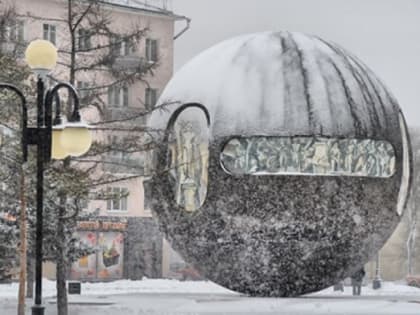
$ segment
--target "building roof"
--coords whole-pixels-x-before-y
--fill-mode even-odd
[[[140,10],[146,12],[154,14],[159,14],[167,16],[172,18],[176,20],[187,20],[189,24],[190,19],[185,16],[175,14],[172,10],[172,0],[100,0],[104,3],[110,4],[110,5],[128,9]]]
[[[171,9],[171,0],[105,0],[101,1],[109,4],[126,8],[135,9],[139,9],[143,11],[146,11],[154,13],[162,14],[171,16],[174,15]]]

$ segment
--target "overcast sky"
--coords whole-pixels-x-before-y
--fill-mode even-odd
[[[420,125],[420,0],[173,0],[173,9],[177,14],[189,16],[192,20],[190,30],[177,40],[175,46],[175,71],[201,51],[223,40],[241,34],[271,30],[281,30],[298,31],[319,35],[325,39],[334,41],[355,54],[367,64],[382,79],[399,101],[401,106],[410,125]],[[181,22],[178,27],[183,26]]]

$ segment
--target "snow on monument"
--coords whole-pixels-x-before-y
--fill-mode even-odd
[[[171,103],[164,110],[154,111],[149,126],[165,131],[155,135],[162,145],[154,154],[154,161],[159,173],[145,184],[151,205],[167,238],[178,252],[207,278],[230,289],[256,296],[294,296],[323,289],[354,273],[373,257],[386,241],[399,222],[406,203],[411,179],[411,151],[404,119],[396,100],[376,76],[358,59],[337,45],[313,36],[287,32],[268,32],[238,37],[221,43],[203,52],[182,68],[172,79],[159,100],[159,104]]]

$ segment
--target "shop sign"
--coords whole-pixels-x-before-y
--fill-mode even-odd
[[[89,230],[94,231],[98,230],[103,231],[125,231],[127,227],[127,223],[125,222],[116,222],[96,221],[82,221],[78,222],[78,229],[81,230]]]

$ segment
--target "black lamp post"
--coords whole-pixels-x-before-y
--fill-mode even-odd
[[[0,89],[7,89],[16,93],[20,97],[22,108],[22,139],[23,161],[27,162],[28,146],[33,145],[37,146],[37,169],[36,206],[35,265],[35,295],[32,315],[43,315],[45,309],[42,303],[42,266],[43,254],[42,250],[43,234],[43,176],[45,164],[53,158],[64,158],[69,155],[76,156],[83,154],[90,148],[91,136],[86,125],[82,123],[79,111],[79,99],[76,91],[70,83],[59,83],[45,92],[44,77],[52,67],[44,67],[45,63],[51,63],[47,66],[54,66],[56,62],[56,49],[51,43],[41,40],[36,40],[29,45],[26,52],[26,58],[29,64],[38,76],[37,87],[37,127],[28,127],[27,103],[24,95],[16,86],[5,83],[0,83]],[[64,124],[61,116],[60,101],[58,91],[63,88],[67,89],[73,99],[74,109],[68,124]],[[52,115],[53,99],[56,103],[56,114],[53,121]],[[57,129],[53,128],[53,124],[60,125]],[[29,62],[35,62],[36,66],[32,66]],[[55,58],[52,62],[49,57]]]

